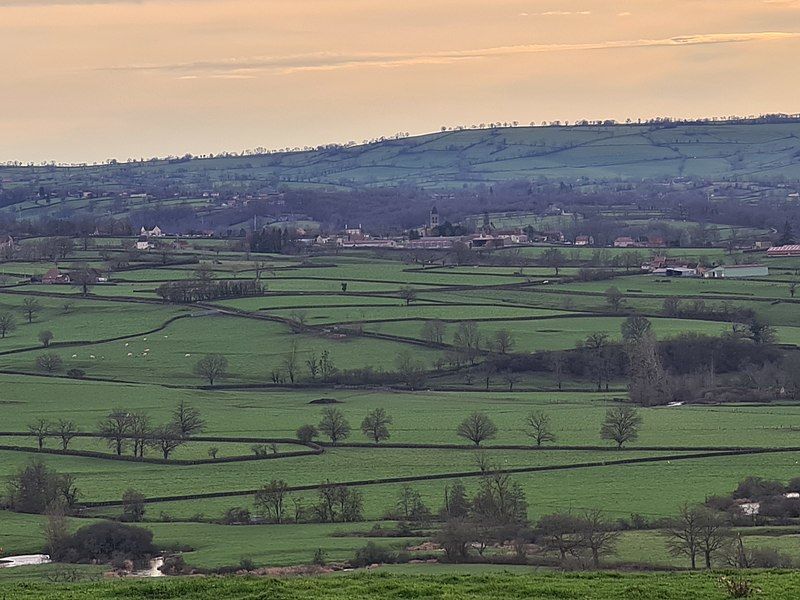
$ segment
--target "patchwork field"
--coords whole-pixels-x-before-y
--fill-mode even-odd
[[[3,271],[19,274],[0,287],[0,313],[12,314],[15,325],[0,342],[0,478],[5,480],[36,458],[57,472],[72,474],[79,492],[79,518],[70,518],[70,528],[120,514],[122,493],[133,487],[146,495],[145,523],[161,546],[184,546],[187,563],[208,569],[235,564],[245,557],[261,567],[306,564],[319,547],[333,560],[346,560],[369,539],[373,526],[394,527],[397,521],[388,517],[405,485],[411,485],[434,514],[456,480],[473,494],[487,463],[514,478],[526,495],[531,520],[556,511],[600,509],[612,519],[626,519],[635,513],[651,520],[671,516],[683,504],[730,492],[743,477],[754,475],[787,481],[800,474],[800,406],[793,402],[705,404],[640,408],[641,432],[620,451],[599,435],[606,410],[628,404],[626,381],[612,380],[607,391],[597,391],[591,376],[567,376],[560,390],[549,373],[526,373],[508,384],[498,372],[485,382],[480,370],[491,341],[507,331],[514,342],[509,352],[519,357],[573,349],[591,334],[606,334],[610,343],[620,340],[623,321],[635,311],[647,316],[661,341],[688,332],[718,336],[733,331],[734,323],[710,318],[671,318],[662,313],[665,299],[749,308],[774,326],[779,344],[800,346],[800,312],[789,292],[792,271],[777,271],[767,279],[740,281],[677,280],[630,274],[593,282],[576,281],[577,268],[563,268],[558,278],[547,267],[482,267],[425,268],[357,253],[312,258],[308,263],[263,257],[274,266],[263,270],[243,257],[193,249],[184,256],[207,264],[213,280],[262,280],[267,290],[262,295],[180,304],[164,303],[154,291],[162,283],[194,279],[197,264],[139,265],[112,273],[108,285],[93,285],[85,296],[79,287],[24,283],[23,275],[47,270],[41,263],[4,263]],[[311,506],[322,483],[352,484],[363,495],[363,522],[224,525],[221,517],[232,507],[254,511],[253,491],[278,478],[286,482],[293,503]],[[158,450],[150,449],[147,460],[118,460],[108,440],[97,436],[101,422],[113,409],[147,416],[153,425],[167,422],[181,401],[197,409],[206,423],[203,433],[160,462]],[[0,546],[6,554],[36,553],[42,549],[42,516],[0,512]],[[327,407],[335,407],[352,426],[350,437],[334,446],[326,441],[305,456],[281,456],[309,448],[291,442],[300,426],[318,423]],[[655,531],[626,532],[616,561],[633,562],[645,551],[657,566],[677,566]],[[28,427],[42,419],[52,424],[68,418],[81,433],[64,453],[52,431],[40,453]],[[460,423],[474,411],[487,414],[497,427],[497,434],[476,447],[456,433]],[[483,343],[475,361],[452,364],[457,332],[468,323],[476,325]],[[364,417],[377,408],[391,416],[390,437],[376,446],[358,427]],[[555,442],[534,449],[524,418],[536,410],[549,415]],[[225,356],[227,371],[213,382],[198,372],[198,360],[214,355]],[[796,556],[796,532],[786,530],[777,535],[753,534],[754,542],[777,542],[784,551]],[[428,373],[423,385],[409,385],[394,374],[406,363]],[[325,379],[309,369],[324,355],[341,378]],[[385,542],[398,549],[424,541],[418,534]],[[425,325],[441,321],[441,341],[432,341]],[[610,307],[607,289],[619,289],[623,305]],[[44,354],[60,358],[57,368],[42,368]],[[695,255],[717,256],[718,249],[696,249]],[[38,306],[29,319],[24,307],[33,299]],[[82,590],[64,588],[65,597],[79,598]],[[416,573],[414,566],[386,569],[398,573]],[[34,597],[19,587],[9,598]],[[53,332],[45,348],[42,331]],[[93,259],[91,250],[74,259]],[[13,580],[0,571],[0,582]]]

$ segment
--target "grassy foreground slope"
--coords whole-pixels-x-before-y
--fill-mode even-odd
[[[45,597],[57,600],[100,600],[124,598],[130,600],[149,598],[193,600],[220,600],[257,599],[284,600],[302,598],[306,600],[321,599],[504,599],[648,600],[723,599],[729,597],[719,584],[719,575],[705,574],[518,574],[499,572],[467,575],[459,573],[428,575],[407,574],[401,571],[393,574],[381,573],[323,577],[304,577],[284,579],[260,578],[202,578],[141,582],[111,582],[63,585],[25,583],[0,585],[0,592],[6,600],[31,600]],[[800,594],[800,574],[795,572],[762,572],[749,574],[754,585],[761,590],[758,596],[773,600],[794,599]]]

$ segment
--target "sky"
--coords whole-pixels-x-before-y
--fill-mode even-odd
[[[800,111],[800,0],[0,0],[0,161],[50,161],[74,163],[265,148],[270,149],[364,140],[400,132],[423,133],[453,126],[501,121],[536,122],[559,120],[721,116]]]

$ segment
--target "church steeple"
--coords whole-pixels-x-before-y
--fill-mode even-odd
[[[437,209],[435,205],[431,209],[429,217],[429,227],[432,229],[439,227],[439,214]]]

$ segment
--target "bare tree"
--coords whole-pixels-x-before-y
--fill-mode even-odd
[[[289,325],[294,333],[299,333],[305,330],[308,317],[308,311],[301,309],[294,309],[289,316]]]
[[[495,332],[491,342],[491,346],[492,350],[500,354],[506,354],[513,348],[514,342],[513,334],[508,329],[502,329]]]
[[[26,317],[29,324],[32,323],[33,320],[40,311],[41,310],[41,306],[37,299],[32,297],[26,297],[23,301],[22,309]]]
[[[397,356],[395,360],[398,374],[404,383],[411,388],[417,388],[423,385],[425,381],[426,375],[425,369],[421,361],[417,360],[412,353],[407,350],[403,350]]]
[[[480,352],[480,335],[477,324],[473,321],[460,322],[453,338],[453,343],[458,353],[471,363],[474,364]]]
[[[713,557],[723,550],[729,542],[731,535],[726,516],[714,510],[703,507],[699,511],[699,525],[698,548],[700,553],[703,557],[706,568],[711,570]]]
[[[365,436],[371,439],[376,443],[389,439],[390,435],[388,427],[392,422],[391,416],[387,414],[383,408],[376,408],[368,413],[363,420],[361,424],[361,429]]]
[[[513,391],[513,386],[521,380],[520,376],[516,373],[510,370],[504,371],[503,378],[508,386],[509,391]]]
[[[609,343],[607,334],[603,332],[597,332],[589,335],[582,345],[590,352],[591,364],[596,378],[597,386],[597,390],[600,391],[602,386],[603,380],[606,379],[606,388],[608,384],[606,377],[607,371],[607,348]]]
[[[339,409],[332,407],[324,408],[322,417],[318,427],[321,432],[328,436],[333,444],[348,437],[350,433],[350,426],[344,415]]]
[[[554,442],[556,438],[551,429],[551,420],[550,416],[542,411],[537,411],[529,414],[526,418],[526,423],[528,427],[527,435],[533,438],[537,446],[541,446],[544,442]]]
[[[621,332],[623,340],[627,342],[635,342],[641,340],[644,336],[649,334],[652,330],[652,324],[650,320],[641,315],[631,315],[621,324]]]
[[[161,450],[164,460],[168,460],[171,453],[176,449],[185,443],[185,441],[173,424],[169,424],[153,431],[154,440],[157,447]]]
[[[601,428],[601,438],[607,440],[612,440],[616,443],[618,448],[622,448],[623,444],[638,439],[638,433],[642,423],[642,419],[638,412],[634,407],[628,406],[622,406],[607,409],[604,421]]]
[[[606,301],[610,309],[615,312],[619,311],[622,307],[625,302],[624,296],[620,290],[615,287],[610,287],[605,292]]]
[[[563,381],[563,373],[567,363],[566,358],[562,352],[555,352],[550,355],[550,366],[557,384],[558,389],[561,390]]]
[[[613,525],[604,519],[601,511],[594,509],[586,512],[579,518],[579,535],[580,543],[591,555],[594,568],[599,568],[601,556],[616,554],[616,546],[621,532],[614,530]]]
[[[8,312],[3,312],[5,313],[0,313],[0,339],[5,338],[7,334],[12,333],[16,328],[16,322],[12,313]]]
[[[190,406],[182,398],[172,414],[172,422],[175,426],[175,429],[180,432],[182,437],[187,437],[202,432],[205,426],[205,422],[201,417],[200,412],[195,408]]]
[[[444,322],[440,320],[426,320],[423,325],[422,330],[422,338],[426,341],[432,343],[439,344],[443,344],[446,327]]]
[[[284,369],[289,377],[290,382],[294,385],[299,368],[299,358],[297,344],[293,343],[292,342],[289,353],[284,358],[282,364]]]
[[[405,286],[401,288],[399,293],[401,298],[405,301],[407,306],[417,299],[417,293],[415,289],[409,286]]]
[[[559,269],[566,263],[564,254],[558,248],[548,248],[542,255],[542,260],[544,265],[554,269],[556,277],[559,275]]]
[[[272,522],[279,524],[283,522],[284,512],[284,502],[288,492],[288,485],[284,480],[272,480],[270,483],[264,486],[255,494],[254,503],[258,511],[264,516]]]
[[[48,330],[44,330],[38,333],[38,338],[43,347],[47,348],[50,344],[54,336],[52,332]]]
[[[48,352],[37,356],[35,361],[36,365],[39,370],[51,373],[59,370],[62,368],[63,362],[60,356],[52,352]]]
[[[663,531],[667,538],[667,546],[669,553],[673,556],[685,556],[689,558],[692,570],[697,567],[697,557],[700,551],[701,523],[703,519],[702,511],[697,507],[691,507],[687,504],[683,504],[677,517],[671,520],[669,526]]]
[[[80,287],[84,297],[88,295],[89,287],[97,283],[97,275],[94,270],[84,264],[70,274],[70,279],[73,284]]]
[[[210,385],[214,385],[215,380],[222,378],[227,374],[228,362],[226,358],[220,354],[209,354],[200,359],[195,366],[195,372],[208,380]]]
[[[316,353],[312,352],[305,362],[312,380],[316,380],[320,370],[320,364],[318,359]]]
[[[55,433],[61,438],[62,445],[62,449],[66,451],[68,448],[70,441],[77,435],[78,431],[77,427],[73,421],[64,419],[60,419],[56,425]]]
[[[483,413],[475,412],[465,419],[457,428],[457,435],[471,441],[478,447],[482,441],[496,438],[497,428],[488,416]]]
[[[142,413],[133,413],[129,416],[130,420],[130,436],[133,443],[133,457],[143,458],[147,446],[152,443],[153,430],[152,430],[149,416]]]
[[[39,419],[35,422],[27,427],[32,436],[36,438],[39,450],[43,449],[46,438],[51,432],[51,426],[50,422],[44,419]]]
[[[573,555],[577,553],[580,547],[580,525],[578,517],[570,513],[554,513],[540,518],[536,528],[536,536],[545,551],[558,553],[559,558],[563,563],[569,555]]]
[[[122,455],[127,438],[131,431],[132,425],[132,416],[129,411],[122,409],[118,409],[111,412],[104,420],[99,423],[99,428],[100,436],[106,439],[108,445],[113,448],[118,457]]]

